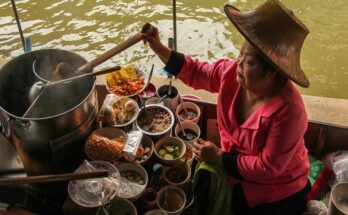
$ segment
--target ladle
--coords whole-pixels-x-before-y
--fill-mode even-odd
[[[115,67],[108,68],[92,73],[87,73],[58,81],[54,82],[47,82],[45,85],[43,82],[39,81],[33,84],[34,85],[30,88],[28,98],[31,105],[23,115],[25,118],[32,108],[32,107],[36,102],[36,101],[44,90],[44,88],[60,84],[69,83],[67,82],[75,81],[80,79],[89,77],[93,76],[97,76],[113,72],[119,70],[120,70],[121,66],[113,66]]]
[[[60,80],[65,77],[66,77],[67,74],[74,74],[72,73],[82,74],[87,72],[91,70],[95,67],[109,59],[119,53],[130,47],[143,39],[140,32],[113,48],[99,56],[93,60],[87,63],[76,70],[75,69],[70,63],[66,62],[60,62],[55,69],[52,74],[52,80]],[[143,27],[142,33],[143,32],[148,36],[152,35],[153,33],[153,27],[148,23],[146,23]]]

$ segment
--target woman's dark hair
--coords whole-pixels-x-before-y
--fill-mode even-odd
[[[264,71],[273,70],[275,71],[274,67],[262,56],[259,54],[258,53],[258,58],[260,63],[262,66],[262,68]]]
[[[270,62],[263,57],[263,56],[258,53],[258,55],[257,56],[262,67],[263,71],[265,71],[265,76],[267,72],[274,72],[278,73],[276,75],[276,79],[286,79],[286,77],[279,72],[278,71],[273,65],[269,63]]]

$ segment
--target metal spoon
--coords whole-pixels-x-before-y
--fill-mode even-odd
[[[180,102],[182,105],[186,115],[188,115],[188,111],[181,96],[180,94],[179,97]]]
[[[167,90],[167,95],[170,97],[172,93],[172,82],[170,79],[169,85],[168,92]]]
[[[177,114],[176,112],[175,114],[174,114],[179,124],[179,126],[180,126],[184,136],[187,137],[187,135],[184,128],[178,115]]]
[[[150,82],[152,77],[154,68],[154,64],[152,64],[152,65],[148,79],[146,85],[144,89],[146,89]]]

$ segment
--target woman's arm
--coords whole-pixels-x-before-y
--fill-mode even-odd
[[[208,91],[216,93],[219,92],[221,79],[224,73],[229,66],[224,64],[229,61],[231,65],[231,61],[224,60],[220,60],[214,63],[210,64],[206,62],[201,62],[197,60],[194,60],[190,57],[178,52],[172,50],[167,47],[161,43],[158,30],[156,27],[153,27],[153,34],[149,36],[142,34],[144,42],[148,42],[152,50],[158,55],[162,62],[166,64],[165,70],[171,74],[176,76],[186,84],[196,89],[204,89]]]

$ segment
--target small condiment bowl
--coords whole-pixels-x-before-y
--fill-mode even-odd
[[[167,215],[167,213],[162,210],[158,209],[155,209],[151,210],[145,213],[145,215]]]
[[[199,126],[195,123],[191,121],[184,121],[181,123],[186,133],[186,138],[183,134],[181,126],[178,123],[176,126],[174,132],[176,137],[177,137],[183,141],[183,142],[193,144],[194,141],[198,140],[201,134],[201,131]]]
[[[164,105],[170,109],[170,110],[174,110],[176,109],[178,105],[179,95],[178,91],[176,87],[172,85],[171,88],[172,88],[171,93],[169,96],[168,93],[170,86],[168,85],[163,85],[159,87],[156,93],[158,97],[162,98],[160,97],[167,96],[165,97],[167,98],[163,99],[164,103]]]
[[[193,145],[190,143],[185,143],[186,145],[186,149],[185,154],[181,157],[181,161],[184,162],[185,162],[191,166],[194,158],[193,149]]]
[[[160,139],[155,143],[155,151],[154,149],[155,154],[163,164],[171,165],[175,165],[177,163],[181,162],[180,160],[185,153],[186,151],[186,147],[185,143],[178,138],[174,137],[167,136]],[[173,149],[167,150],[166,147],[178,147],[178,151],[174,152],[168,152],[172,150]],[[164,156],[167,154],[171,154],[173,157],[169,156]],[[176,157],[172,154],[177,153]],[[164,153],[163,151],[159,150],[164,150]]]
[[[123,154],[122,150],[123,146],[119,145],[115,145],[105,144],[99,141],[93,141],[92,136],[95,135],[103,137],[108,139],[111,140],[115,138],[124,137],[124,141],[123,145],[126,141],[127,137],[126,133],[122,130],[118,128],[112,127],[103,127],[98,129],[97,129],[90,134],[86,141],[85,147],[84,147],[87,157],[92,160],[96,160],[113,161],[117,160],[121,158]],[[116,151],[119,152],[113,156],[109,154],[114,152]],[[115,147],[115,149],[109,148],[111,147]]]
[[[148,182],[148,175],[145,169],[141,166],[137,164],[133,163],[123,163],[117,166],[117,168],[121,175],[121,184],[117,194],[118,197],[129,199],[129,200],[134,201],[138,199],[142,194],[147,186]]]
[[[179,104],[177,108],[176,109],[176,113],[182,121],[191,121],[197,124],[200,118],[201,112],[201,111],[198,105],[192,102],[184,102],[180,104]],[[196,113],[196,117],[193,117],[185,118],[182,116],[186,115],[184,108],[184,106],[189,113],[195,112]]]
[[[151,83],[148,83],[148,84],[144,90],[139,93],[139,94],[142,98],[145,101],[150,98],[154,97],[156,94],[156,90],[157,90],[155,85]]]
[[[181,188],[176,186],[169,185],[160,189],[158,194],[158,198],[157,205],[160,209],[165,211],[167,214],[172,215],[178,215],[182,213],[185,207],[186,201],[186,197],[185,193]]]
[[[189,181],[190,181],[191,171],[190,165],[186,163],[179,163],[173,166],[169,166],[164,169],[164,179],[169,185],[178,186],[184,189],[185,189]]]
[[[126,199],[116,197],[108,203],[107,209],[110,215],[111,214],[121,214],[134,215],[138,215],[137,210],[134,204],[130,201]]]

